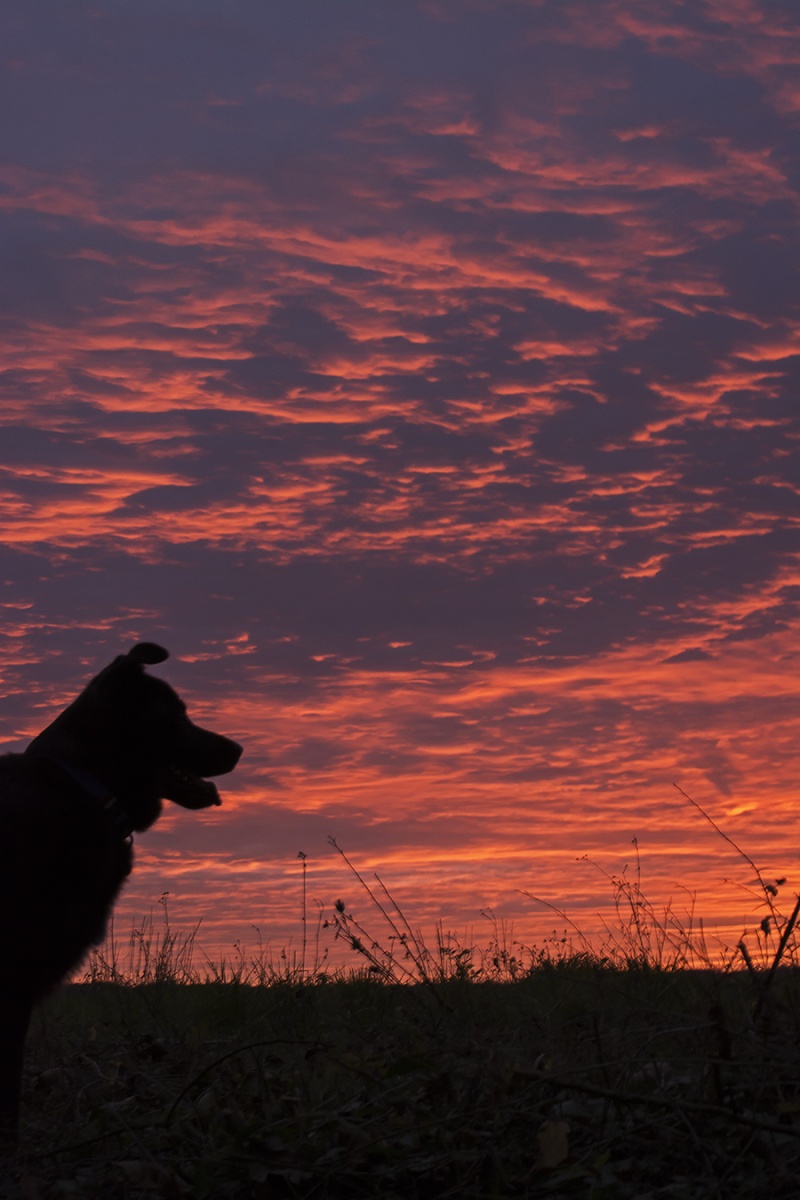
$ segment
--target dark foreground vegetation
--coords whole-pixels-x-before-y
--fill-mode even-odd
[[[326,925],[364,966],[335,972],[306,944],[299,959],[192,968],[192,938],[180,942],[168,929],[139,931],[124,972],[114,955],[93,957],[84,983],[65,987],[39,1010],[30,1039],[20,1146],[1,1161],[0,1197],[27,1200],[63,1197],[312,1200],[569,1197],[591,1200],[800,1197],[800,977],[794,931],[798,908],[785,918],[778,909],[778,885],[759,879],[761,909],[750,933],[712,964],[691,921],[679,924],[669,909],[656,915],[636,880],[614,879],[619,928],[598,951],[559,936],[537,951],[506,945],[501,935],[479,954],[440,934],[431,952],[412,931],[379,882],[374,888],[356,875],[387,937],[371,936],[344,905],[336,905]]]
[[[99,983],[66,987],[40,1013],[31,1043],[20,1153],[8,1166],[3,1197],[338,1198],[531,1197],[795,1197],[800,1195],[800,1063],[798,1057],[800,982],[793,971],[779,973],[757,1020],[753,1020],[754,988],[749,976],[615,968],[578,961],[538,969],[512,984],[455,980],[431,987],[386,985],[370,979],[258,988],[235,983],[114,985]]]

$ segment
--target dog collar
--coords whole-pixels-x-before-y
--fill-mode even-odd
[[[125,808],[117,798],[103,783],[90,773],[57,755],[43,755],[62,769],[94,799],[100,803],[114,831],[119,833],[123,839],[131,837],[133,831]]]

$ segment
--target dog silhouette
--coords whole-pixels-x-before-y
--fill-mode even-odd
[[[32,1009],[80,960],[88,948],[102,939],[112,905],[133,864],[132,833],[146,830],[158,818],[164,798],[191,810],[221,804],[217,788],[207,779],[233,770],[243,749],[232,740],[199,727],[188,718],[185,704],[167,683],[146,673],[145,666],[166,661],[169,653],[157,644],[144,642],[114,659],[48,727],[38,734],[23,753],[0,756],[0,1137],[14,1139],[18,1123],[24,1043]]]

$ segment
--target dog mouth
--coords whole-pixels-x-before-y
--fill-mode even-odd
[[[170,764],[166,769],[162,796],[188,809],[199,809],[212,806],[221,806],[221,801],[216,785],[176,764]]]

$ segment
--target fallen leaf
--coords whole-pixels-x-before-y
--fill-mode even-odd
[[[552,1169],[560,1165],[569,1156],[569,1147],[568,1136],[570,1127],[568,1121],[545,1121],[537,1134],[537,1140],[539,1151],[537,1166],[547,1169]]]

